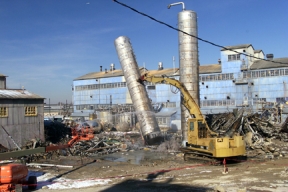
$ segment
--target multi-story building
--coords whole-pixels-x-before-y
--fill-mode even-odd
[[[211,114],[227,112],[231,111],[236,108],[245,107],[256,112],[265,104],[270,103],[285,103],[288,99],[286,88],[288,80],[288,58],[280,58],[274,59],[272,54],[266,54],[267,59],[263,60],[265,57],[263,50],[255,50],[251,44],[242,44],[244,45],[229,46],[221,50],[221,59],[215,64],[199,66],[199,74],[200,106],[203,114]],[[102,65],[100,71],[87,74],[73,80],[73,88],[74,110],[73,116],[78,117],[82,116],[87,117],[92,113],[97,113],[100,118],[105,118],[111,114],[118,115],[124,112],[134,112],[133,105],[130,97],[123,74],[122,69],[115,69],[114,64],[111,64],[110,69],[102,71]],[[178,90],[166,84],[146,84],[147,91],[155,110],[156,117],[160,127],[171,127],[177,129],[180,127],[181,112],[180,107],[180,94]],[[174,78],[179,79],[179,69],[163,69],[162,62],[156,70],[149,70],[149,74],[160,75],[165,75]],[[141,74],[146,73],[148,69],[140,68]],[[134,116],[128,118],[130,122],[134,123]]]

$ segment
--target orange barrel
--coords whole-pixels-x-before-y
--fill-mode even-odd
[[[12,164],[9,164],[1,166],[0,179],[1,179],[0,182],[2,184],[19,183],[23,182],[23,180],[27,177],[28,173],[28,169],[27,169],[26,165],[20,164],[10,163]]]

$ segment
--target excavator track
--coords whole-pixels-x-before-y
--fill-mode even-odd
[[[199,153],[199,152],[188,149],[182,148],[179,150],[182,151],[184,154],[184,161],[186,161],[198,163],[204,164],[218,166],[216,165],[221,165],[223,161],[223,158],[216,158],[211,155],[203,153]]]

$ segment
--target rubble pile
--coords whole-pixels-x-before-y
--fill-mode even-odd
[[[248,156],[256,156],[266,158],[283,157],[288,156],[288,128],[287,130],[288,117],[283,124],[278,123],[279,118],[275,118],[275,114],[273,110],[270,115],[270,110],[265,110],[262,114],[256,113],[250,113],[240,116],[238,112],[229,113],[213,115],[208,115],[208,123],[210,124],[211,130],[217,132],[221,135],[231,135],[226,133],[237,133],[243,135],[246,143],[247,153]],[[230,126],[234,123],[235,126]]]
[[[284,130],[282,126],[279,125],[281,124],[274,124],[276,123],[270,121],[264,117],[262,117],[258,114],[253,114],[245,116],[244,125],[243,129],[244,133],[251,132],[254,134],[264,138],[275,138],[281,141],[287,142],[288,140],[288,134],[283,131]]]

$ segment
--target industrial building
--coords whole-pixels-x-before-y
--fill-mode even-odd
[[[57,104],[44,103],[44,120],[50,120],[62,122],[65,118],[70,116],[72,112],[73,108],[71,103],[69,104],[68,105],[66,101],[66,104],[60,102]]]
[[[8,89],[6,86],[6,75],[0,74],[0,133],[0,144],[10,149],[16,148],[16,145],[21,146],[26,142],[32,139],[39,139],[44,140],[44,118],[43,113],[44,107],[44,98],[38,95],[32,93],[24,89]]]
[[[240,108],[244,107],[254,112],[260,112],[264,105],[275,104],[285,104],[288,99],[287,93],[288,71],[288,58],[274,58],[272,53],[265,56],[263,50],[255,50],[251,44],[244,44],[233,46],[227,46],[220,51],[220,58],[216,64],[200,64],[199,71],[200,106],[203,114],[213,114],[229,112],[236,108]],[[88,118],[91,114],[97,114],[99,119],[103,119],[116,122],[128,121],[131,126],[135,126],[136,118],[133,114],[134,110],[132,101],[128,91],[122,69],[115,69],[115,64],[111,64],[109,69],[102,70],[102,65],[98,72],[92,72],[74,79],[73,82],[73,96],[74,110],[73,117],[84,117]],[[174,130],[181,130],[181,103],[180,94],[176,88],[163,84],[146,84],[146,88],[158,121],[160,128],[171,128]],[[173,68],[165,69],[164,64],[159,62],[158,69],[154,70],[148,70],[144,68],[139,69],[141,74],[148,73],[151,75],[164,75],[179,79],[179,68]]]

